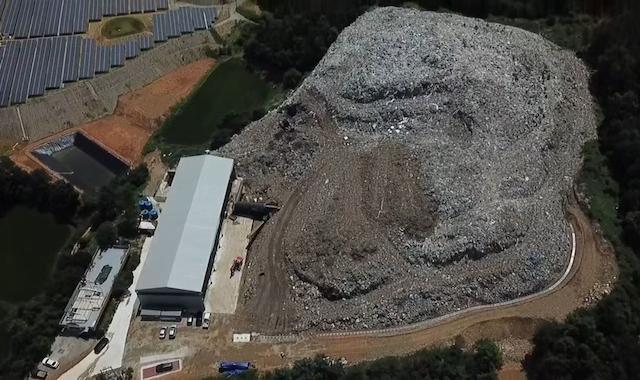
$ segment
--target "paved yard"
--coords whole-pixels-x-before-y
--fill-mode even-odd
[[[246,249],[248,242],[247,237],[251,231],[253,220],[242,217],[238,217],[234,220],[226,218],[223,223],[219,245],[216,256],[214,260],[214,270],[211,274],[207,291],[205,298],[205,309],[213,313],[229,314],[233,314],[236,308],[242,274],[242,271],[235,273],[231,278],[230,271],[234,259],[239,256],[246,260]]]

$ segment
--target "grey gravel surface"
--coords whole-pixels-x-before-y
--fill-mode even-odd
[[[539,36],[519,29],[454,15],[395,8],[379,8],[365,14],[342,32],[321,62],[282,106],[252,125],[219,152],[238,159],[239,173],[247,179],[253,197],[285,202],[290,191],[305,182],[308,188],[285,232],[284,244],[296,329],[357,329],[389,326],[418,321],[474,305],[500,302],[541,290],[562,275],[570,252],[570,232],[565,217],[566,200],[580,165],[582,144],[596,137],[596,124],[588,85],[589,73],[580,59]],[[260,297],[260,288],[248,286],[247,298]]]

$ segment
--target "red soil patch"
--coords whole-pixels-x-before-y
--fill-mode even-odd
[[[184,66],[158,79],[146,86],[120,96],[113,114],[83,125],[74,127],[27,145],[11,156],[12,160],[22,167],[27,170],[33,170],[41,167],[30,153],[35,148],[58,137],[81,129],[85,134],[130,163],[135,164],[141,161],[144,146],[154,131],[160,127],[162,121],[169,115],[171,108],[184,99],[210,70],[215,65],[215,60],[206,58]]]

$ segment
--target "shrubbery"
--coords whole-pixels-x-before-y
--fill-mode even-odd
[[[37,170],[32,173],[28,173],[18,167],[7,157],[0,157],[0,216],[12,207],[19,204],[36,208],[41,211],[52,213],[57,220],[64,223],[71,223],[80,205],[79,195],[72,186],[63,181],[50,182],[49,177],[42,170]]]
[[[620,268],[620,275],[614,291],[591,310],[581,310],[569,317],[565,323],[554,323],[543,328],[536,334],[534,351],[526,364],[530,379],[568,378],[577,379],[628,379],[637,378],[640,371],[640,267],[638,256],[640,249],[640,228],[637,217],[640,211],[640,105],[638,98],[640,91],[640,41],[636,37],[640,27],[637,22],[640,12],[636,3],[626,3],[628,10],[602,24],[584,57],[596,71],[593,80],[593,88],[604,114],[604,119],[599,130],[600,149],[607,157],[610,170],[619,184],[619,191],[614,183],[602,187],[601,191],[619,193],[621,200],[619,207],[611,205],[605,210],[598,198],[609,198],[613,194],[588,194],[595,198],[597,209],[592,208],[593,215],[601,221],[608,238],[615,246]],[[619,227],[623,222],[624,234],[620,236]],[[606,183],[611,182],[605,178],[600,181]],[[624,245],[631,244],[631,249]]]
[[[424,349],[407,356],[387,357],[370,362],[366,362],[353,366],[345,367],[338,361],[326,358],[321,355],[296,361],[291,368],[283,368],[261,374],[254,372],[247,373],[237,379],[286,380],[379,380],[458,379],[462,380],[467,379],[497,379],[497,371],[502,367],[502,356],[498,347],[491,341],[481,340],[469,351],[465,351],[456,346],[442,348]]]

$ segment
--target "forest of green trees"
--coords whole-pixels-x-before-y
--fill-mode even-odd
[[[625,10],[621,11],[602,21],[593,37],[589,49],[580,53],[595,71],[592,80],[592,89],[605,117],[599,128],[600,149],[608,159],[609,168],[619,186],[619,195],[620,202],[617,216],[623,227],[624,236],[606,236],[615,246],[621,273],[616,287],[612,293],[591,310],[584,310],[574,313],[565,323],[546,326],[536,335],[534,352],[527,362],[528,375],[533,379],[562,378],[635,379],[640,375],[640,311],[640,107],[638,96],[640,92],[640,41],[637,37],[640,27],[637,22],[640,12],[640,4],[629,2]]]
[[[397,357],[391,356],[353,366],[344,366],[337,360],[326,358],[321,355],[297,361],[291,368],[283,368],[263,373],[250,372],[236,378],[240,380],[383,380],[389,379],[400,380],[434,379],[487,380],[497,379],[497,371],[502,367],[502,355],[495,343],[485,340],[480,340],[472,349],[467,351],[455,346],[420,350],[410,355]]]
[[[71,185],[63,181],[50,182],[49,176],[42,171],[36,171],[32,173],[28,173],[18,167],[7,157],[0,157],[0,217],[12,207],[19,204],[35,208],[43,212],[51,212],[61,223],[68,223],[72,221],[80,205],[79,195]]]
[[[615,246],[620,268],[618,283],[612,293],[592,309],[576,311],[563,323],[550,324],[542,328],[535,337],[535,348],[524,364],[530,379],[634,379],[640,376],[640,304],[640,42],[639,34],[640,2],[636,0],[414,0],[413,4],[429,10],[449,11],[475,17],[499,16],[518,25],[516,18],[544,20],[550,26],[558,20],[566,25],[586,14],[593,23],[593,30],[585,34],[585,45],[575,52],[593,69],[592,92],[603,113],[603,120],[599,128],[599,150],[604,156],[603,162],[608,166],[596,171],[606,176],[612,172],[613,179],[601,178],[603,183],[618,183],[606,190],[608,197],[619,198],[618,210],[610,210],[623,232],[606,236]],[[244,39],[245,57],[251,66],[277,81],[301,80],[303,75],[311,71],[342,29],[371,6],[407,5],[405,0],[307,0],[263,0],[258,3],[266,12]]]
[[[287,88],[293,86],[284,78],[297,78],[313,69],[342,29],[351,23],[361,14],[372,6],[397,6],[408,5],[406,0],[311,0],[307,1],[289,0],[262,0],[258,3],[266,12],[245,41],[245,58],[251,66],[267,74],[268,79],[284,82]],[[568,20],[579,14],[586,14],[596,17],[607,17],[618,14],[633,4],[634,0],[416,0],[410,3],[428,10],[447,10],[474,17],[503,16],[511,18],[542,19],[550,17],[558,17]]]
[[[91,225],[94,230],[107,223],[117,226],[116,236],[135,236],[137,218],[136,199],[139,189],[148,180],[148,170],[144,165],[114,179],[109,186],[105,186],[94,199],[89,196],[81,197],[72,186],[63,181],[50,182],[50,178],[42,170],[28,173],[18,167],[8,157],[0,157],[0,216],[14,206],[22,205],[53,214],[61,222],[77,226],[74,235],[58,257],[52,274],[45,291],[24,302],[16,304],[0,301],[0,324],[8,334],[0,338],[8,341],[9,350],[0,357],[0,379],[22,379],[48,352],[53,341],[59,330],[58,322],[71,295],[92,259],[93,251],[86,240],[79,238],[86,228]],[[116,293],[121,295],[132,281],[131,274],[132,268],[127,268],[116,281]],[[75,241],[80,243],[79,250],[73,255],[68,254]]]

